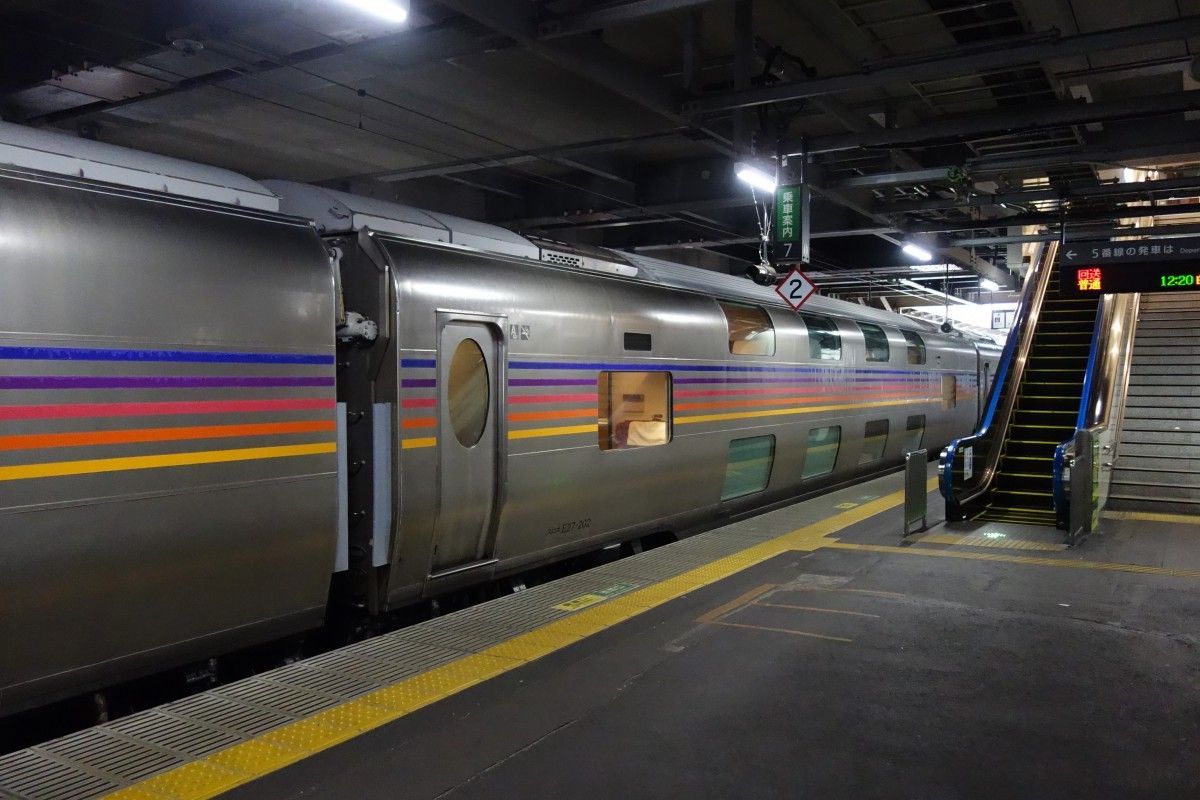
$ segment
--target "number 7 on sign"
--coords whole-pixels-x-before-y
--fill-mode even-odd
[[[781,283],[777,285],[775,291],[782,297],[785,302],[795,310],[799,309],[816,290],[816,286],[812,283],[804,273],[797,268],[793,268]]]

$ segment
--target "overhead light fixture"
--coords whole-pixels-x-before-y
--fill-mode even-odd
[[[395,2],[395,0],[342,0],[343,3],[359,10],[395,24],[401,24],[407,21],[409,14],[407,3]]]
[[[980,280],[979,285],[980,289],[984,291],[993,292],[997,291],[1001,288],[998,283],[989,279],[984,278]]]
[[[902,247],[902,251],[908,255],[918,260],[927,262],[932,260],[933,254],[931,251],[913,242],[905,242]]]
[[[908,271],[919,273],[940,274],[946,272],[961,272],[962,268],[956,265],[943,263],[935,264],[916,264],[908,265]]]
[[[758,168],[748,164],[740,163],[735,166],[737,178],[755,188],[767,193],[774,193],[777,187],[777,181],[773,176]]]

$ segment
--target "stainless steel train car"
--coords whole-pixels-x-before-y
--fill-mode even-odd
[[[973,428],[997,351],[886,313],[816,297],[798,316],[768,290],[746,281],[632,255],[582,252],[530,240],[491,226],[299,184],[251,181],[231,173],[7,125],[0,125],[0,235],[0,715],[318,626],[330,602],[375,613],[595,548],[662,532],[681,533],[893,466],[912,448],[936,448]]]

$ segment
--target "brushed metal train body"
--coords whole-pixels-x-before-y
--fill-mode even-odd
[[[664,531],[682,533],[900,464],[909,417],[925,416],[923,446],[932,450],[973,428],[996,352],[895,316],[817,298],[812,306],[835,322],[843,347],[839,362],[813,360],[802,319],[768,296],[733,292],[732,303],[760,308],[774,328],[774,355],[733,355],[718,295],[648,280],[656,264],[614,256],[614,275],[529,257],[539,248],[506,231],[462,223],[457,241],[382,231],[389,208],[375,204],[376,223],[317,228],[306,218],[7,167],[0,181],[0,715],[319,626],[330,602],[357,604],[374,613],[606,545]],[[669,382],[665,445],[601,450],[598,379],[619,372],[655,372]],[[458,442],[448,400],[452,354],[463,340],[477,341],[486,373],[486,412],[471,446]],[[774,436],[768,481],[761,491],[722,501],[731,440]],[[841,427],[834,469],[803,480],[810,429]],[[868,362],[859,320],[882,325],[891,347],[888,362]],[[882,457],[860,464],[865,425],[887,419],[889,432]],[[335,329],[348,310],[377,322],[378,337],[336,339]],[[302,213],[311,191],[280,183],[284,209]],[[904,329],[922,336],[926,363],[909,364]],[[643,349],[626,350],[629,332]]]

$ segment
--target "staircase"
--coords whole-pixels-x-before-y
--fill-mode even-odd
[[[1107,508],[1120,510],[1200,514],[1200,292],[1142,295],[1135,337],[1126,405]]]
[[[1056,447],[1074,435],[1099,297],[1074,298],[1060,296],[1058,269],[1051,275],[994,480],[984,507],[972,515],[973,519],[1013,522],[1054,526],[1056,522],[1052,496],[1053,459]],[[1196,352],[1200,354],[1200,343],[1198,339]]]

